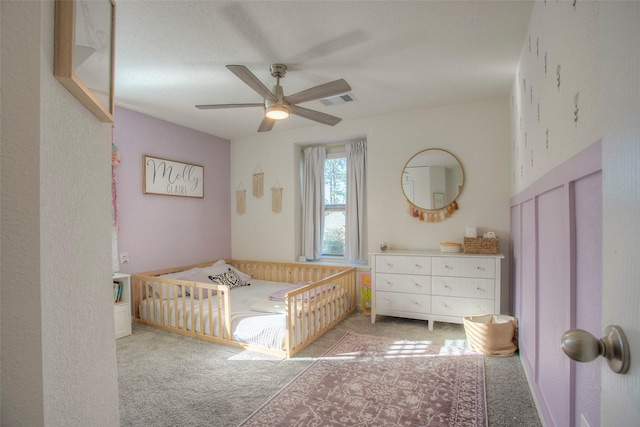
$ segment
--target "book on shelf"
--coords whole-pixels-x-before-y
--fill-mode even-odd
[[[123,282],[121,281],[114,280],[113,283],[114,299],[114,303],[119,303],[121,300],[122,294]]]

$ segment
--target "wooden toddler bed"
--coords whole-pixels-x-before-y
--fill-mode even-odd
[[[287,263],[252,261],[221,261],[136,274],[132,275],[132,293],[135,322],[218,343],[240,347],[286,357],[290,357],[307,346],[355,310],[356,306],[356,271],[354,267],[325,265],[306,263]],[[230,281],[220,279],[220,275],[230,277]]]

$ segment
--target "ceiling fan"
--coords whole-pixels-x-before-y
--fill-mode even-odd
[[[247,67],[240,65],[227,65],[227,68],[245,83],[264,98],[264,103],[221,104],[203,105],[195,105],[199,109],[218,109],[252,107],[264,107],[265,116],[258,128],[258,132],[270,131],[277,120],[286,119],[292,114],[324,124],[333,126],[340,122],[341,118],[317,111],[301,107],[297,104],[344,94],[352,90],[345,80],[341,79],[313,87],[285,97],[280,81],[286,75],[287,67],[283,64],[274,64],[270,66],[271,75],[276,78],[276,84],[271,92]]]

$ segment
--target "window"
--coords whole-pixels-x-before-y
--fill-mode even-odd
[[[343,152],[342,154],[328,154],[324,164],[324,192],[325,196],[324,211],[324,225],[322,245],[322,256],[344,256],[345,240],[346,208],[346,195],[347,187],[346,183],[347,171],[347,165],[346,156]]]
[[[367,254],[365,206],[366,180],[366,141],[356,141],[328,147],[321,145],[304,147],[301,165],[301,200],[302,204],[301,215],[301,253],[308,260],[317,260],[323,257],[340,257],[353,262],[366,262]]]

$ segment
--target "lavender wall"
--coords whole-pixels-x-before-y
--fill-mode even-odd
[[[575,182],[574,190],[575,198],[575,211],[580,213],[576,218],[576,237],[575,241],[576,261],[576,285],[574,289],[576,327],[590,331],[597,337],[601,337],[602,307],[602,220],[603,216],[602,193],[602,173],[598,172],[587,176]],[[600,387],[592,387],[600,384],[601,363],[575,363],[576,372],[575,393],[575,406],[576,420],[575,425],[581,425],[579,415],[583,414],[592,427],[598,427],[600,419]]]
[[[119,214],[118,251],[129,253],[129,264],[120,264],[120,272],[131,273],[191,264],[231,257],[230,141],[121,108],[116,108],[115,114],[114,141],[121,153],[121,164],[116,168]],[[173,160],[202,165],[204,169],[204,199],[146,194],[142,194],[142,158],[145,154]]]
[[[601,273],[602,265],[602,202],[601,143],[597,142],[542,177],[526,190],[513,198],[511,203],[512,233],[512,262],[511,266],[515,311],[520,320],[520,353],[527,376],[545,424],[549,426],[579,426],[583,415],[592,427],[600,426],[600,377],[598,364],[577,364],[564,355],[560,345],[562,335],[567,329],[580,328],[600,336],[602,289]]]

